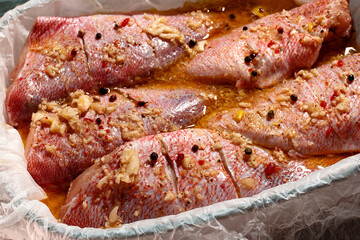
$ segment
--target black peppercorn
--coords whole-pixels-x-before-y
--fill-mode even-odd
[[[244,60],[246,63],[250,63],[251,61],[251,57],[250,56],[246,56]]]
[[[199,148],[199,146],[195,144],[194,146],[193,144],[192,150],[195,154],[198,150]]]
[[[236,16],[232,13],[229,15],[230,20],[231,19],[235,19]]]
[[[267,117],[270,119],[274,118],[275,113],[274,110],[270,110],[267,114]]]
[[[197,42],[196,40],[191,39],[189,42],[189,47],[192,48],[196,46]]]
[[[246,27],[245,25],[243,28],[243,31],[247,31],[248,29],[247,25]]]
[[[99,94],[102,95],[106,95],[109,91],[109,89],[107,88],[100,88],[99,90]]]
[[[96,124],[99,125],[101,124],[102,120],[99,118],[96,119]]]
[[[279,27],[277,30],[279,34],[283,34],[284,30],[282,27]]]
[[[156,152],[152,152],[150,155],[150,159],[153,161],[157,161],[158,158],[158,154]]]
[[[258,75],[257,71],[253,70],[251,73],[252,76],[255,77]]]
[[[116,95],[111,95],[109,99],[110,102],[112,102],[116,101],[117,97]]]
[[[298,98],[296,94],[292,94],[290,97],[291,101],[295,102],[299,99]]]
[[[244,151],[246,155],[251,155],[252,153],[252,148],[248,147],[244,149],[246,150]]]
[[[77,51],[74,47],[74,49],[72,49],[71,54],[72,56],[76,56],[77,55]]]
[[[101,33],[96,33],[95,39],[96,38],[97,40],[101,39],[102,36]]]
[[[353,74],[350,74],[348,77],[348,81],[351,82],[353,82],[355,78]]]
[[[255,53],[251,53],[250,55],[251,59],[253,59],[258,55]]]

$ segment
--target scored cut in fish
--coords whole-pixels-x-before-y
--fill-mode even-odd
[[[81,89],[88,92],[95,89],[112,86],[123,87],[133,86],[146,80],[146,76],[156,69],[162,69],[174,62],[186,53],[191,55],[200,50],[196,47],[192,48],[188,47],[189,40],[200,41],[206,36],[210,35],[219,28],[221,24],[213,24],[211,20],[212,13],[204,13],[199,11],[181,15],[163,16],[152,14],[145,14],[129,16],[119,15],[98,15],[73,18],[51,17],[39,17],[30,33],[18,64],[11,74],[10,78],[12,82],[7,92],[6,105],[9,123],[14,126],[27,124],[31,118],[31,114],[37,110],[42,98],[49,101],[60,99],[77,90]]]
[[[302,70],[296,74],[296,80],[291,79],[277,86],[272,90],[257,94],[255,99],[254,97],[244,101],[248,108],[237,108],[221,113],[209,120],[208,125],[211,128],[239,133],[250,139],[257,144],[270,148],[278,147],[297,156],[303,156],[333,153],[355,152],[360,151],[360,109],[360,54],[355,54],[311,70]],[[240,110],[241,118],[236,117]]]
[[[337,39],[349,37],[351,26],[351,16],[347,0],[317,0],[294,9],[267,16],[247,25],[237,29],[227,35],[209,41],[204,51],[195,56],[185,67],[185,71],[194,78],[208,82],[235,83],[237,88],[264,88],[274,85],[295,72],[304,68],[310,68],[316,61],[323,43]]]
[[[115,227],[126,223],[173,214],[196,208],[239,197],[251,196],[269,188],[288,181],[293,181],[309,174],[313,170],[306,167],[303,162],[295,162],[291,161],[287,164],[276,161],[270,153],[252,145],[253,150],[250,155],[246,154],[243,147],[233,144],[211,131],[200,129],[188,129],[150,136],[126,143],[108,155],[96,160],[94,165],[83,173],[71,184],[66,201],[60,212],[62,223],[84,227]],[[247,162],[257,163],[256,169]]]
[[[205,101],[198,95],[197,91],[188,89],[159,90],[141,89],[117,89],[109,93],[105,90],[104,95],[87,95],[81,90],[71,94],[70,99],[63,103],[44,101],[40,106],[40,110],[34,114],[30,130],[26,143],[25,155],[28,162],[28,170],[37,183],[41,185],[60,183],[72,180],[78,175],[93,164],[93,160],[111,152],[125,142],[158,133],[177,130],[195,123],[205,112]]]

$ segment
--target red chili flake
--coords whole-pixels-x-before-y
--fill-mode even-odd
[[[332,101],[339,95],[337,91],[335,90],[333,94],[330,99]]]
[[[280,53],[280,46],[278,49],[277,47],[274,51],[276,54]]]
[[[342,67],[344,64],[342,60],[339,60],[337,64],[339,67]]]
[[[322,108],[326,108],[327,104],[325,101],[321,101],[320,104],[320,105]]]
[[[267,47],[270,47],[276,43],[272,40],[268,43]]]
[[[89,128],[86,128],[85,132],[88,133],[89,132]]]
[[[105,134],[105,139],[108,140],[108,136],[106,135]]]
[[[204,160],[200,160],[198,161],[199,165],[202,165],[206,162]]]
[[[226,187],[225,183],[221,183],[220,186],[220,187],[224,189]]]
[[[121,26],[122,27],[124,27],[129,23],[130,19],[131,18],[126,18],[122,21]]]
[[[269,163],[266,167],[264,171],[266,176],[268,177],[274,173],[276,169],[276,167],[274,163]]]
[[[253,68],[249,68],[248,71],[251,72],[253,71]]]
[[[178,162],[182,161],[184,158],[185,157],[183,153],[179,153],[176,160]]]
[[[326,137],[329,137],[330,136],[332,131],[331,127],[329,127],[326,131]]]

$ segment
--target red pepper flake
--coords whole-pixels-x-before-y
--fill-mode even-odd
[[[276,167],[274,163],[269,163],[266,167],[264,171],[266,176],[268,177],[274,173],[276,169]]]
[[[330,126],[326,131],[326,137],[329,137],[331,135],[332,129]]]
[[[337,67],[342,67],[344,64],[342,60],[339,60],[337,64],[339,66]]]
[[[335,90],[333,94],[330,99],[332,101],[339,95],[337,91]]]
[[[86,128],[85,132],[88,133],[89,132],[89,128]]]
[[[320,104],[320,105],[322,108],[326,108],[327,107],[327,103],[325,101],[321,101]]]
[[[106,134],[105,136],[105,140],[108,140],[108,136]]]
[[[269,47],[269,48],[276,43],[272,40],[268,43],[267,47]]]
[[[251,72],[253,71],[253,68],[249,68],[248,71]]]
[[[176,162],[181,162],[184,158],[185,157],[183,153],[179,153],[177,157]]]
[[[200,160],[198,161],[199,165],[202,165],[206,162],[204,160]]]
[[[278,49],[277,47],[274,51],[276,54],[280,53],[280,46]]]
[[[127,26],[128,22],[129,24],[130,18],[126,18],[122,21],[121,26],[122,27],[123,27]]]

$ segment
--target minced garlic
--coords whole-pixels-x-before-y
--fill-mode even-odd
[[[134,182],[137,175],[139,171],[140,165],[139,155],[138,154],[136,150],[131,148],[125,148],[122,152],[120,156],[120,158],[121,166],[116,175],[115,181],[118,185],[121,182],[130,183]]]

